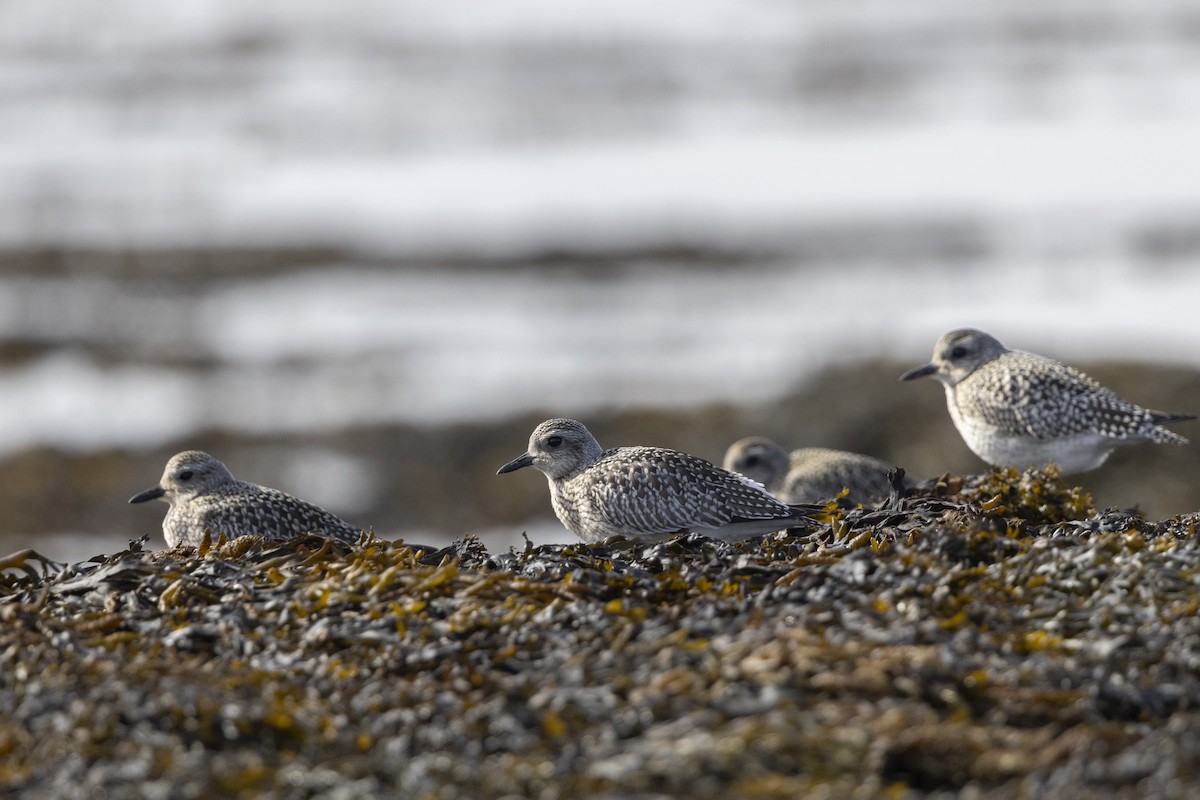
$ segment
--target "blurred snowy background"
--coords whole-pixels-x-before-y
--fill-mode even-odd
[[[983,327],[1008,344],[1083,365],[1140,404],[1200,413],[1200,156],[1200,8],[1180,0],[998,0],[600,1],[311,2],[10,0],[0,3],[0,299],[0,550],[32,544],[56,559],[112,552],[146,531],[160,547],[162,505],[125,507],[127,497],[155,482],[168,455],[191,446],[212,450],[240,477],[298,493],[382,534],[443,541],[470,530],[494,545],[571,539],[553,519],[540,475],[493,476],[497,466],[523,451],[532,424],[554,414],[584,418],[604,443],[678,446],[717,461],[732,438],[765,432],[791,447],[822,443],[892,458],[918,477],[982,467],[954,434],[938,385],[898,385],[898,371],[927,361],[936,337],[952,326]],[[1197,449],[1144,448],[1079,479],[1103,505],[1134,504],[1161,516],[1200,508]]]

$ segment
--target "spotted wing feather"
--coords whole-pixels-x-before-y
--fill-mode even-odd
[[[698,458],[673,450],[648,447],[627,447],[607,451],[588,472],[603,471],[612,479],[590,481],[586,487],[591,507],[602,510],[611,528],[650,534],[667,534],[696,527],[715,528],[745,520],[788,519],[795,513],[789,506],[773,498],[757,483]]]
[[[1156,438],[1155,430],[1172,438],[1176,435],[1157,427],[1150,412],[1123,399],[1081,371],[1052,359],[1014,350],[987,364],[968,379],[973,385],[958,393],[959,401],[968,413],[1011,433],[1045,440],[1080,433],[1096,433],[1119,439],[1132,436]]]
[[[849,488],[852,502],[860,502],[879,497],[886,497],[892,488],[886,475],[893,467],[879,459],[855,453],[819,448],[805,448],[791,453],[792,466],[778,496],[791,503],[827,500],[839,494],[845,486]]]
[[[313,532],[348,543],[356,543],[359,537],[359,532],[333,514],[319,507],[281,491],[238,481],[223,488],[218,492],[206,496],[197,511],[196,527],[202,531],[207,528],[214,535],[224,532],[228,536],[255,535],[270,539],[285,539],[305,533]]]

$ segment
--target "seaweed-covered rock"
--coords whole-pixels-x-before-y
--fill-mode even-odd
[[[600,544],[544,546],[493,555],[471,536],[436,552],[368,537],[354,547],[308,536],[282,544],[251,537],[170,551],[129,550],[72,565],[53,564],[28,550],[0,560],[0,789],[62,798],[103,791],[109,797],[305,796],[772,797],[912,797],[967,791],[978,797],[1188,794],[1196,785],[1200,752],[1200,570],[1194,518],[1150,522],[1129,512],[1095,512],[1088,497],[1051,474],[994,472],[968,479],[945,477],[873,509],[828,506],[816,534],[779,533],[734,545],[689,535],[649,545],[618,538]]]

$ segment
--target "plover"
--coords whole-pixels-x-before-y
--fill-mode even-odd
[[[747,437],[736,442],[728,448],[723,463],[724,469],[739,473],[761,483],[775,496],[788,503],[814,503],[828,500],[838,495],[844,487],[850,489],[846,499],[852,503],[864,503],[889,496],[891,488],[886,474],[894,467],[871,456],[840,450],[813,447],[794,450],[790,454],[772,440],[762,437]]]
[[[348,543],[357,543],[360,532],[334,515],[312,504],[280,491],[235,479],[226,466],[213,456],[201,451],[186,451],[174,455],[168,462],[159,484],[133,496],[128,503],[139,503],[161,498],[171,506],[163,521],[163,533],[168,547],[199,545],[206,531],[214,538],[223,533],[230,539],[245,535],[255,535],[274,540],[288,539],[304,533],[313,533]]]
[[[1052,359],[1027,352],[1009,350],[991,335],[974,329],[958,329],[944,334],[935,347],[932,362],[904,373],[903,382],[929,375],[944,384],[950,415],[968,447],[990,465],[1023,468],[1055,464],[1064,475],[1098,468],[1117,446],[1147,442],[1183,445],[1188,440],[1160,426],[1164,423],[1195,418],[1191,415],[1166,413],[1144,409],[1121,398],[1079,370]]]
[[[583,424],[571,419],[549,419],[536,427],[530,438],[527,452],[497,470],[499,475],[533,465],[548,478],[553,509],[561,522],[585,542],[597,542],[616,534],[637,538],[660,538],[674,533],[693,532],[720,539],[734,540],[794,527],[809,526],[814,508],[787,505],[769,494],[759,483],[721,468],[701,458],[666,448],[637,446],[603,449]]]

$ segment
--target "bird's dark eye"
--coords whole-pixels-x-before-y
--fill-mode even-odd
[[[560,446],[563,441],[563,437],[558,435],[553,435],[548,437],[546,441],[547,446],[552,448],[556,448]]]
[[[953,359],[957,359],[962,358],[967,355],[968,351],[966,347],[960,345],[953,348],[950,353],[950,357]]]
[[[178,479],[184,481],[190,480],[193,476],[193,471],[189,470],[183,470],[178,475]]]

